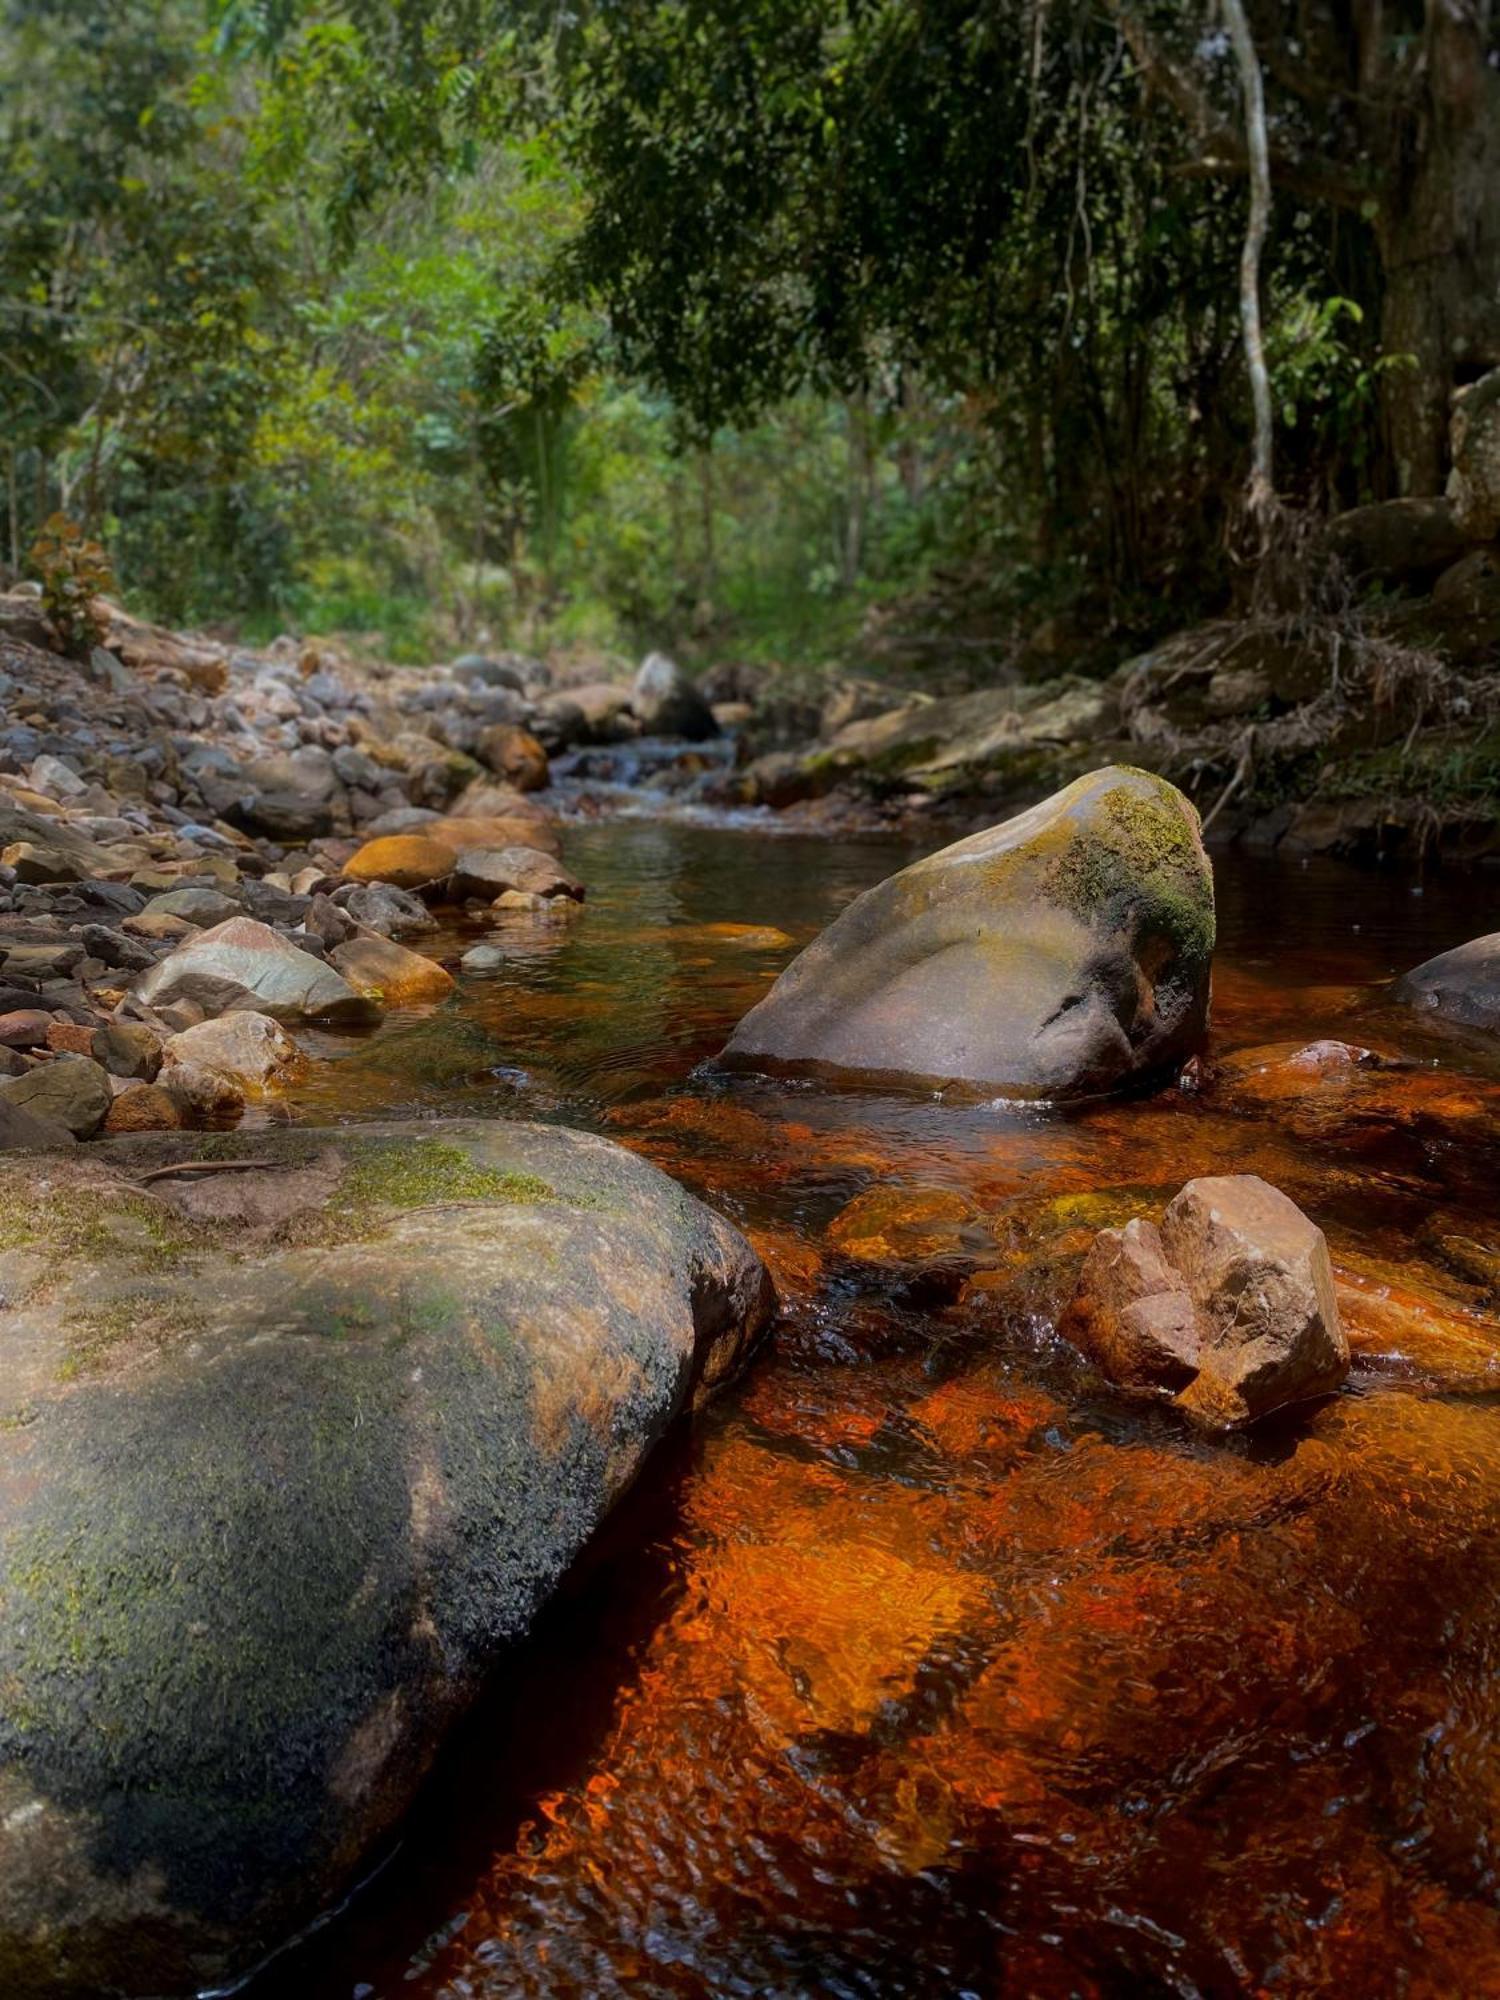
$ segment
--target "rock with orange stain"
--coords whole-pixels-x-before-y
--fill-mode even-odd
[[[519,793],[527,793],[546,788],[550,776],[547,752],[534,736],[518,725],[501,723],[493,725],[482,732],[478,744],[478,756],[487,767]]]
[[[344,1893],[405,1809],[442,1740],[675,1419],[726,1380],[764,1327],[774,1301],[762,1265],[730,1227],[634,1155],[585,1134],[498,1121],[259,1132],[210,1146],[186,1133],[102,1141],[83,1164],[0,1160],[0,1210],[25,1255],[0,1294],[0,1786],[0,1956],[7,1991],[67,1996],[183,1991],[231,1984]]]
[[[440,1001],[453,991],[454,979],[440,964],[374,931],[361,929],[329,954],[332,963],[355,991],[390,1008]]]
[[[113,1099],[103,1125],[104,1134],[111,1134],[175,1130],[183,1124],[183,1112],[177,1101],[166,1089],[150,1083],[135,1083],[120,1092]]]
[[[450,844],[429,838],[424,831],[379,836],[363,844],[345,865],[343,873],[357,884],[384,883],[406,891],[426,889],[452,872],[456,851]]]

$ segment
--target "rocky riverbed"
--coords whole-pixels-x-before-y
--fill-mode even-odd
[[[828,793],[769,842],[671,825],[588,827],[631,778],[636,810],[735,817],[758,704],[649,660],[634,681],[550,690],[538,662],[477,657],[423,672],[357,665],[290,646],[244,654],[113,619],[110,647],[65,660],[24,597],[3,604],[0,1322],[8,1400],[0,1415],[0,1968],[18,1994],[148,1993],[235,1976],[335,1898],[388,1842],[434,1756],[485,1684],[503,1762],[489,1862],[445,1860],[439,1913],[400,1876],[395,1944],[346,1941],[266,1972],[266,1995],[393,1981],[420,1992],[614,1991],[824,1978],[896,1995],[976,1984],[1003,1927],[1022,1990],[1217,1982],[1274,1954],[1301,1991],[1346,1991],[1415,1946],[1377,1912],[1318,1954],[1286,1875],[1425,1899],[1420,1948],[1446,1967],[1500,1964],[1475,1881],[1490,1834],[1470,1764],[1489,1733],[1500,1588],[1491,1558],[1500,1471],[1482,1416],[1500,1378],[1490,1189],[1497,1150],[1496,949],[1473,896],[1301,876],[1294,861],[1209,863],[1188,801],[1140,770],[1103,768],[1014,820],[944,846],[954,793]],[[527,1727],[497,1670],[679,1413],[724,1398],[643,1508],[664,1507],[678,1586],[624,1565],[633,1637],[585,1644],[613,1719]],[[1297,1803],[1228,1906],[1178,1895],[1213,1826],[1243,1858],[1268,1773]],[[571,1714],[582,1698],[567,1622],[596,1568],[538,1638]],[[1388,1828],[1433,1825],[1444,1867],[1432,1882]],[[736,1381],[771,1312],[773,1278],[785,1310],[771,1358]],[[1433,1776],[1422,1758],[1436,1704],[1458,1763]],[[864,845],[827,837],[849,822],[888,830]],[[1023,798],[1048,766],[1007,766]]]

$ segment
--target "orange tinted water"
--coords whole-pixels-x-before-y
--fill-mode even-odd
[[[1222,857],[1214,1041],[1202,1088],[1060,1114],[831,1093],[696,1073],[795,947],[907,850],[765,839],[644,824],[574,835],[568,861],[592,886],[581,918],[510,929],[507,965],[430,1018],[398,1020],[315,1075],[292,1108],[309,1119],[455,1112],[560,1118],[631,1144],[742,1223],[773,1265],[787,1309],[773,1345],[691,1434],[671,1442],[453,1750],[388,1869],[347,1914],[261,1982],[265,1995],[977,1996],[1500,1993],[1500,1407],[1500,1064],[1477,1038],[1436,1035],[1378,999],[1389,974],[1496,922],[1488,876],[1428,885]],[[1096,1227],[1157,1206],[1193,1173],[1255,1170],[1286,1188],[1328,1230],[1357,1366],[1343,1394],[1231,1443],[1199,1439],[1169,1412],[1122,1403],[1054,1336],[1053,1319]],[[1410,1061],[1403,1069],[1286,1062],[1296,1047],[1331,1036]]]

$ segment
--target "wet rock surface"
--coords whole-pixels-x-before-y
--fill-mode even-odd
[[[161,1994],[231,1979],[343,1891],[406,1806],[440,1739],[542,1602],[670,1422],[731,1376],[772,1310],[765,1270],[737,1233],[647,1165],[603,1140],[534,1126],[466,1123],[227,1139],[141,1138],[0,1168],[0,1376],[0,1981],[7,1995]],[[159,1173],[198,1160],[211,1171]]]
[[[1402,1003],[1469,1027],[1493,1029],[1500,1025],[1500,932],[1474,939],[1430,960],[1403,975],[1392,988],[1393,998]]]
[[[1205,1029],[1214,927],[1212,879],[1192,806],[1171,787],[1140,772],[1114,768],[1091,775],[1021,816],[922,860],[861,897],[793,964],[733,1034],[720,1060],[734,1069],[787,1069],[932,1087],[952,1085],[1047,1098],[1095,1094],[1159,1072],[1193,1052]]]
[[[1127,1386],[1166,1391],[1193,1420],[1215,1430],[1253,1421],[1285,1405],[1332,1393],[1349,1373],[1349,1348],[1340,1321],[1331,1262],[1323,1233],[1283,1194],[1253,1174],[1192,1180],[1167,1206],[1159,1226],[1142,1218],[1099,1234],[1061,1326],[1111,1379]]]

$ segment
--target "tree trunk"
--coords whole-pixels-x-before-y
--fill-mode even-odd
[[[1450,404],[1455,387],[1500,363],[1500,73],[1487,62],[1485,25],[1478,0],[1428,0],[1421,94],[1405,168],[1383,205],[1376,231],[1386,280],[1380,334],[1387,365],[1381,388],[1386,436],[1402,494],[1440,493],[1447,465]]]

